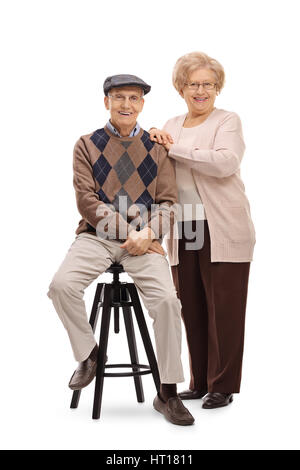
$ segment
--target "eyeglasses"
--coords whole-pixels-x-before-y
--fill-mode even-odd
[[[194,82],[192,83],[185,83],[185,84],[189,89],[194,90],[198,90],[200,86],[204,86],[202,87],[206,90],[211,90],[215,88],[216,84],[217,83],[212,83],[206,82],[200,83]]]
[[[108,94],[109,97],[115,101],[120,102],[125,102],[125,101],[127,97],[121,94]],[[130,103],[135,104],[139,103],[142,100],[143,96],[131,95],[127,98],[129,98]]]

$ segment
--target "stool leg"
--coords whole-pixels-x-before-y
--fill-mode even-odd
[[[119,333],[120,329],[119,328],[119,307],[114,307],[114,331],[115,333]]]
[[[96,379],[94,396],[93,413],[92,415],[93,419],[99,419],[100,415],[101,408],[103,387],[105,364],[105,360],[107,348],[110,321],[111,313],[111,288],[112,288],[110,284],[106,284],[105,286],[103,307],[100,333],[99,346],[99,350],[98,354],[97,363]]]
[[[135,336],[133,323],[131,311],[131,307],[122,307],[123,309],[124,320],[125,324],[128,343],[131,361],[132,366],[139,363],[138,355]],[[138,402],[144,402],[144,395],[142,383],[141,376],[134,376],[134,381],[136,392]],[[139,368],[134,368],[133,366],[133,371],[139,371]],[[129,300],[128,297],[127,290],[126,293],[127,300]]]
[[[95,295],[92,308],[90,317],[89,322],[92,328],[93,332],[95,332],[95,330],[97,323],[99,312],[99,303],[101,298],[101,294],[103,286],[103,283],[98,283],[97,286]],[[81,393],[81,390],[75,390],[72,395],[72,398],[70,408],[77,408],[78,406]]]
[[[120,303],[121,294],[120,287],[120,283],[114,274],[114,280],[113,285],[112,283],[113,288],[111,292],[112,298],[112,302],[116,303]],[[114,307],[114,331],[115,333],[119,333],[120,329],[119,328],[119,307]]]
[[[158,368],[157,363],[150,336],[148,330],[139,298],[136,287],[133,283],[128,283],[127,288],[130,294],[137,321],[145,349],[151,369],[153,377],[157,392],[159,393],[160,387],[160,380]]]

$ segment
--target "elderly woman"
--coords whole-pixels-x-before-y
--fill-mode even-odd
[[[186,101],[188,113],[169,119],[162,130],[150,129],[151,139],[164,145],[175,165],[179,204],[181,209],[178,220],[178,237],[166,242],[174,283],[182,304],[182,315],[186,330],[189,353],[191,378],[189,389],[179,394],[182,399],[195,399],[204,397],[202,408],[214,408],[228,405],[233,399],[233,394],[240,391],[248,279],[255,241],[255,231],[251,218],[249,204],[240,175],[240,165],[245,149],[240,118],[236,113],[216,108],[215,101],[224,84],[224,70],[219,62],[203,53],[193,52],[178,59],[173,72],[173,84],[180,95]]]

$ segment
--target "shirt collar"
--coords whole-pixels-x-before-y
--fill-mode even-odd
[[[115,135],[119,137],[122,137],[116,128],[111,124],[110,120],[109,120],[106,125],[111,132]],[[137,121],[136,124],[134,128],[132,130],[128,137],[133,137],[138,134],[140,130],[140,127]]]

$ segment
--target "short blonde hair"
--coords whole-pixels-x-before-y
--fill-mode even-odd
[[[184,55],[178,59],[174,67],[172,77],[172,81],[175,88],[180,93],[184,87],[184,85],[187,81],[190,73],[200,68],[207,68],[211,70],[215,73],[216,77],[216,89],[219,93],[224,86],[225,78],[225,73],[223,68],[221,64],[216,60],[201,52],[193,52]]]

